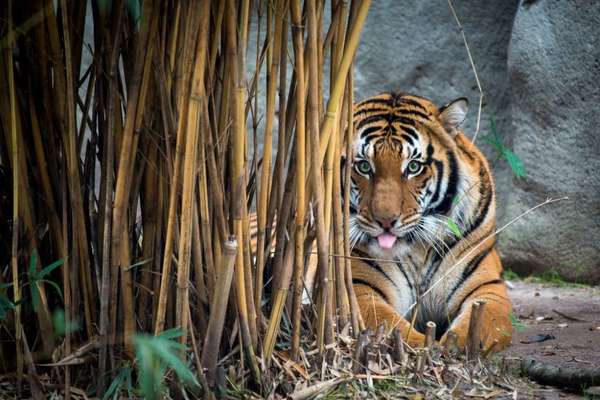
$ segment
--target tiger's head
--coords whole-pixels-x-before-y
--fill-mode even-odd
[[[460,222],[465,218],[460,208],[452,209],[464,184],[459,166],[457,135],[464,136],[458,129],[465,118],[468,104],[466,99],[460,98],[440,108],[428,100],[412,95],[389,93],[383,93],[355,105],[353,122],[355,134],[353,150],[351,184],[351,211],[350,238],[352,245],[362,243],[382,255],[392,255],[403,252],[414,243],[433,244],[445,235],[453,233],[448,220]]]

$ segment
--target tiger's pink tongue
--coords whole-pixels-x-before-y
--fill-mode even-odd
[[[389,249],[393,247],[397,238],[395,235],[386,232],[378,236],[377,237],[378,242],[381,247],[385,249]]]

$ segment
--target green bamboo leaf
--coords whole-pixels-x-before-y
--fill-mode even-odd
[[[44,268],[38,273],[36,275],[38,279],[42,279],[43,278],[55,269],[64,264],[64,259],[60,259],[55,261],[46,267]]]
[[[14,303],[8,298],[2,295],[0,295],[0,321],[4,320],[9,311],[13,310],[16,307]]]
[[[189,384],[198,385],[198,383],[193,374],[179,356],[175,353],[171,347],[172,343],[164,343],[168,340],[158,338],[159,339],[152,342],[152,345],[160,359],[169,367],[173,369],[181,380]]]
[[[137,29],[139,29],[139,25],[141,21],[142,16],[142,12],[141,5],[139,0],[127,0],[127,8],[132,19]]]
[[[120,369],[119,373],[112,382],[103,396],[103,400],[106,400],[110,398],[114,395],[115,398],[117,398],[119,393],[120,392],[124,382],[131,379],[131,369],[128,364]]]
[[[505,148],[502,153],[505,159],[509,165],[515,177],[521,179],[526,177],[526,172],[522,161],[514,152],[507,148]]]
[[[450,229],[454,235],[458,238],[462,237],[461,232],[458,226],[453,220],[449,219],[448,218],[447,224]]]
[[[38,254],[36,249],[33,249],[33,251],[30,260],[29,266],[28,273],[30,277],[34,277],[36,273],[35,268],[37,261]]]
[[[55,290],[63,302],[64,302],[63,296],[60,287],[55,282],[48,280],[42,279],[37,282],[42,282],[51,285]]]
[[[180,337],[184,334],[183,333],[180,328],[171,328],[160,333],[158,337],[169,340]]]
[[[136,350],[138,366],[138,376],[140,392],[147,399],[152,400],[157,399],[162,387],[162,377],[155,361],[150,343],[150,339],[143,336],[136,336],[134,339]]]
[[[522,161],[512,150],[505,146],[497,130],[496,123],[493,117],[490,121],[490,134],[483,136],[483,140],[492,146],[497,152],[499,156],[505,160],[516,178],[520,179],[525,178],[527,174]]]
[[[65,334],[74,332],[80,329],[80,326],[77,320],[72,320],[68,321],[66,320],[64,310],[58,308],[52,315],[52,320],[55,334],[59,336],[65,335]]]

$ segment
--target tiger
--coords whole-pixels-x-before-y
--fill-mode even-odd
[[[422,97],[405,93],[385,92],[355,104],[353,111],[353,153],[347,157],[351,163],[349,239],[352,247],[351,267],[354,291],[365,326],[375,329],[384,322],[390,330],[396,327],[410,346],[423,346],[425,328],[428,320],[437,323],[436,340],[443,345],[448,339],[450,331],[456,332],[457,346],[464,348],[467,339],[472,305],[476,300],[485,300],[479,334],[482,348],[499,351],[510,344],[512,332],[512,307],[502,275],[502,265],[495,247],[495,187],[486,158],[460,128],[467,114],[468,103],[466,98],[459,98],[441,107]]]

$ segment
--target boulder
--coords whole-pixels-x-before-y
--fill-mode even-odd
[[[600,109],[600,2],[550,0],[526,1],[517,10],[508,55],[508,71],[512,125],[512,147],[523,161],[528,174],[526,179],[513,181],[513,188],[508,198],[505,211],[506,220],[551,197],[569,196],[569,200],[549,205],[518,221],[500,236],[500,246],[504,265],[518,272],[536,272],[555,271],[565,278],[586,283],[600,283]]]

